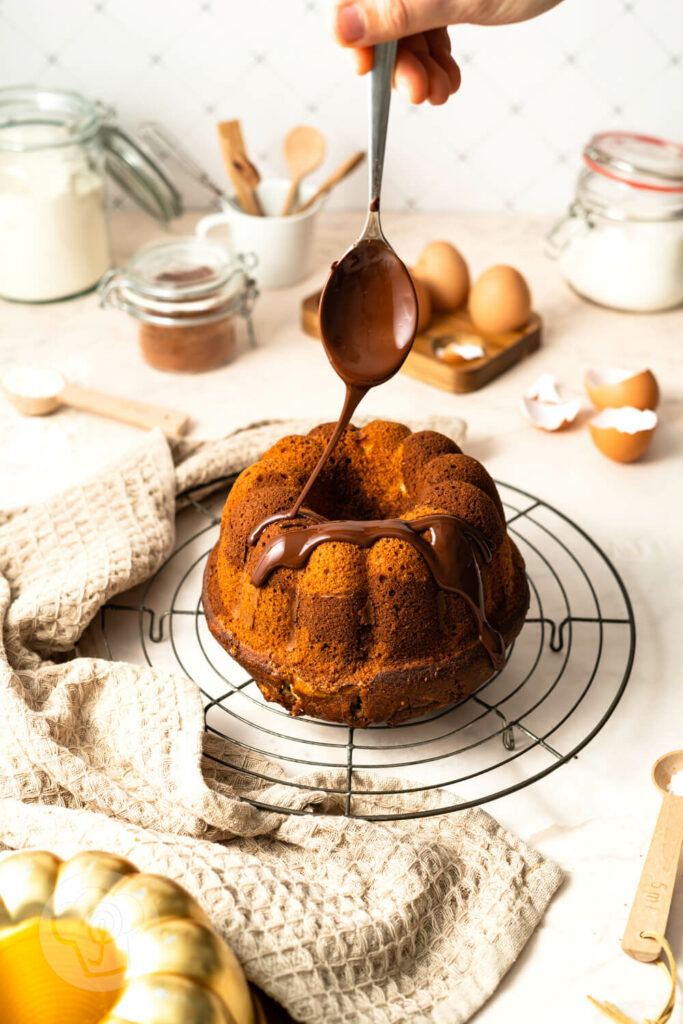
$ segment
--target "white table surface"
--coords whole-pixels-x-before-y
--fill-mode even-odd
[[[540,495],[578,521],[602,546],[622,574],[634,605],[638,639],[632,679],[612,719],[579,757],[530,788],[490,805],[496,817],[563,867],[569,875],[528,947],[477,1020],[598,1021],[604,1018],[586,1001],[586,993],[613,1001],[636,1019],[654,1015],[665,995],[664,977],[651,966],[636,964],[620,952],[620,939],[659,806],[649,778],[650,765],[659,754],[683,746],[683,546],[680,536],[683,464],[681,460],[683,310],[654,316],[617,314],[580,301],[561,281],[556,267],[541,254],[547,220],[498,215],[406,214],[385,216],[386,234],[408,263],[415,260],[423,243],[438,236],[452,239],[465,253],[475,274],[494,263],[510,262],[526,273],[546,325],[543,349],[478,393],[455,397],[400,375],[366,399],[367,412],[398,420],[434,413],[461,415],[469,424],[465,450],[483,460],[493,475]],[[200,375],[163,374],[146,367],[138,354],[135,325],[121,313],[100,311],[94,296],[41,308],[0,303],[0,370],[15,361],[54,365],[81,383],[187,410],[192,416],[192,437],[217,437],[251,421],[296,415],[335,419],[342,392],[319,346],[299,330],[300,300],[323,281],[328,263],[345,249],[360,226],[361,215],[329,214],[320,223],[312,275],[294,289],[262,294],[254,314],[259,346],[250,351],[243,335],[238,357],[227,367]],[[575,428],[551,436],[536,431],[520,418],[517,404],[522,390],[544,371],[579,391],[586,368],[614,366],[652,367],[662,386],[661,422],[649,454],[637,464],[623,466],[607,461],[593,446],[585,425],[586,411]],[[23,421],[0,397],[0,506],[6,508],[37,500],[85,478],[137,442],[138,431],[84,413],[63,411],[42,420]],[[114,237],[119,259],[159,232],[142,214],[123,212],[113,216]],[[668,934],[675,953],[683,964],[683,884],[678,884]],[[173,232],[188,233],[195,219],[188,214]],[[671,1020],[683,1023],[683,1000]]]

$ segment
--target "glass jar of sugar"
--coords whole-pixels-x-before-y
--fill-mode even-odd
[[[106,124],[110,111],[75,92],[22,87],[0,89],[0,297],[22,302],[46,302],[72,297],[94,288],[111,263],[105,204],[105,176],[108,171],[141,206],[162,221],[180,213],[180,199],[174,188],[145,152],[116,127]]]
[[[577,181],[576,197],[567,215],[552,230],[547,239],[548,253],[557,260],[567,282],[581,295],[599,304],[626,311],[649,312],[672,308],[683,303],[683,146],[648,136],[629,133],[612,132],[595,135],[583,151],[584,166]]]

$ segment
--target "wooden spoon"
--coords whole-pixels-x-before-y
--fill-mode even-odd
[[[665,755],[656,761],[652,770],[652,778],[656,787],[663,795],[662,805],[622,941],[622,950],[637,960],[647,962],[656,960],[661,952],[661,945],[657,940],[645,936],[655,934],[664,937],[683,843],[683,796],[671,792],[669,788],[673,774],[683,771],[683,749]]]
[[[296,214],[302,213],[308,209],[320,198],[328,192],[337,184],[350,174],[365,158],[365,152],[361,151],[356,153],[341,164],[324,182],[311,197],[298,206],[293,212]]]
[[[291,182],[287,196],[281,212],[282,217],[287,215],[293,206],[300,183],[304,178],[318,167],[324,158],[326,146],[324,136],[315,128],[311,126],[298,126],[291,130],[285,139],[284,146],[285,158],[289,169]]]
[[[94,413],[139,427],[147,429],[158,427],[169,437],[181,437],[187,429],[190,417],[186,413],[82,387],[68,381],[57,371],[36,367],[33,372],[40,377],[40,384],[33,395],[26,393],[30,388],[18,390],[12,370],[6,373],[2,380],[2,388],[11,404],[23,415],[40,416],[52,413],[61,406],[65,405]]]

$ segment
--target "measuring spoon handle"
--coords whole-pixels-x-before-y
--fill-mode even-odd
[[[189,415],[183,412],[138,401],[83,387],[69,382],[59,395],[60,401],[67,405],[146,429],[158,427],[168,436],[179,437],[185,432],[189,423]]]
[[[397,40],[374,46],[374,59],[371,73],[370,134],[369,188],[370,192],[370,202],[379,201],[381,185],[390,104],[393,72],[397,49]]]
[[[683,798],[667,792],[664,797],[622,941],[622,950],[639,961],[647,962],[656,960],[662,950],[659,941],[643,937],[643,933],[655,933],[663,937],[665,933],[683,842]]]

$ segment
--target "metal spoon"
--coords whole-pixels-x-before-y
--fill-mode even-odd
[[[330,363],[346,385],[346,394],[341,414],[324,452],[289,514],[292,518],[298,513],[358,405],[369,389],[386,381],[399,370],[410,350],[417,331],[418,309],[416,293],[408,270],[387,242],[380,224],[380,196],[393,73],[397,43],[393,41],[375,47],[371,77],[369,195],[369,209],[363,232],[357,241],[332,268],[321,296],[319,314],[322,341]]]
[[[653,765],[652,776],[654,784],[663,795],[663,801],[622,941],[622,950],[639,961],[647,962],[656,960],[661,952],[661,945],[657,940],[647,936],[654,934],[664,937],[683,843],[683,796],[671,792],[669,788],[672,776],[683,770],[683,749],[661,756]]]
[[[416,333],[418,313],[417,300],[411,276],[384,236],[380,219],[380,198],[392,79],[397,43],[393,42],[375,46],[371,78],[369,188],[369,209],[361,236],[332,269],[321,296],[319,312],[322,339],[327,355],[335,370],[348,386],[366,390],[387,380],[399,370],[410,350]]]

